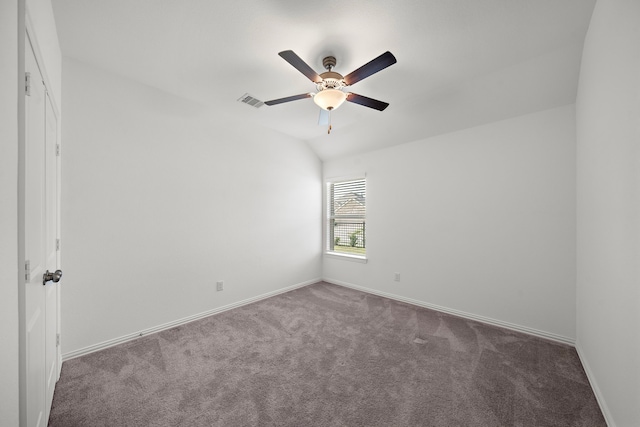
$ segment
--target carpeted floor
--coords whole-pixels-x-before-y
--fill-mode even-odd
[[[55,392],[49,426],[297,426],[536,426],[606,426],[578,357],[572,347],[322,282],[65,362]]]

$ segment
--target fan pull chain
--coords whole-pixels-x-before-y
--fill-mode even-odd
[[[331,110],[333,109],[329,109],[328,111],[329,113],[329,117],[328,132],[326,133],[330,134],[332,129],[331,122]]]

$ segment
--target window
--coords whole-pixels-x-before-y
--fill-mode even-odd
[[[366,191],[365,178],[354,180],[327,183],[327,228],[326,232],[327,238],[326,250],[333,254],[364,258],[366,254]]]

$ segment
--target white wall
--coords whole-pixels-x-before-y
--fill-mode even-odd
[[[577,126],[577,346],[610,426],[640,426],[640,141],[640,3],[636,0],[598,0],[585,42],[576,108]]]
[[[19,44],[18,37],[19,14],[17,1],[1,1],[0,6],[0,69],[0,143],[1,148],[0,163],[0,241],[0,340],[2,347],[0,354],[0,419],[5,425],[18,426],[19,409],[18,394],[19,387],[18,282],[18,146],[18,48]]]
[[[575,119],[573,106],[566,106],[405,144],[359,156],[324,162],[324,178],[367,174],[367,265],[325,256],[322,276],[331,281],[343,282],[540,331],[555,338],[571,341],[575,336]],[[394,272],[401,272],[401,283],[394,282]]]
[[[63,63],[63,77],[65,120],[62,157],[63,189],[62,225],[65,274],[62,303],[63,354],[252,297],[321,277],[321,163],[305,143],[274,133],[225,120],[224,114],[66,58]],[[226,290],[216,293],[215,280],[224,280]],[[250,114],[250,107],[240,104]]]

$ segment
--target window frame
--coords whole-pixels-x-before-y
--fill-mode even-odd
[[[367,184],[366,179],[366,174],[356,176],[324,178],[323,199],[323,252],[325,257],[363,263],[367,263],[367,259],[366,243],[362,242],[365,250],[365,254],[352,254],[333,250],[331,229],[332,220],[335,221],[336,217],[331,215],[331,186],[337,184],[356,181],[363,181],[364,185],[365,200],[364,207],[364,216],[353,216],[352,219],[362,220],[363,224],[363,229],[364,241],[366,241],[366,188]],[[350,219],[345,217],[344,219]]]

